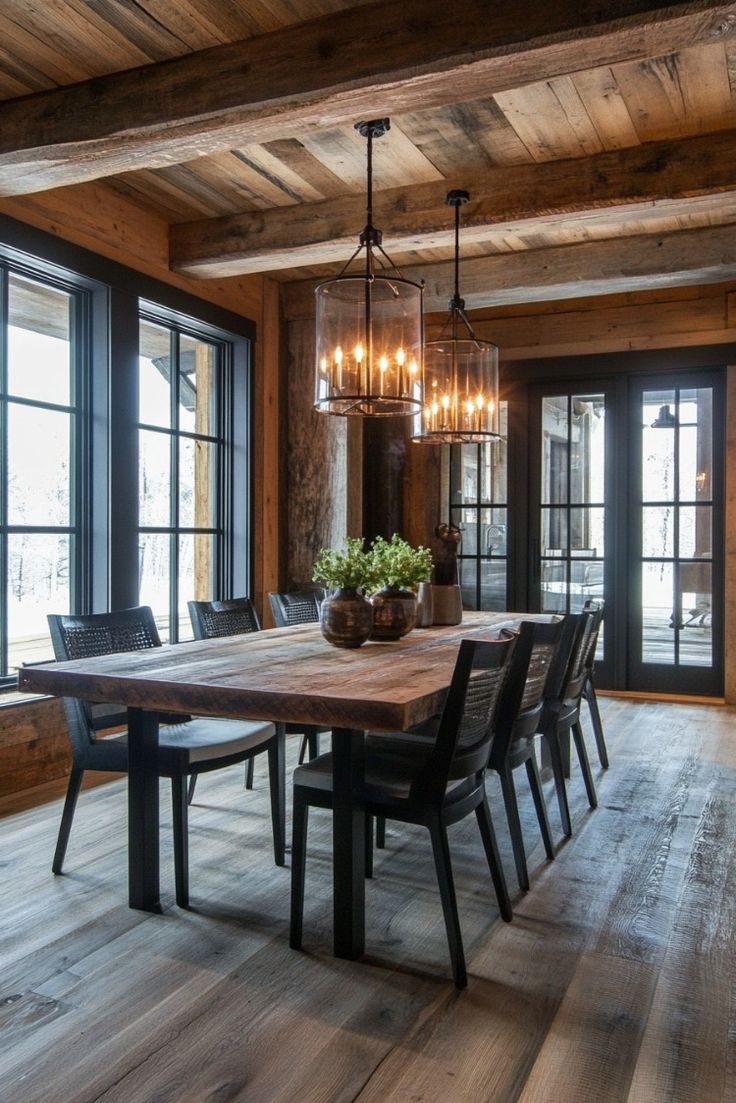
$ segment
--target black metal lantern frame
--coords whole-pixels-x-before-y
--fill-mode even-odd
[[[419,443],[482,443],[500,440],[498,350],[497,345],[478,339],[465,312],[465,302],[459,293],[459,245],[460,209],[470,198],[468,191],[452,190],[446,196],[446,203],[455,209],[455,292],[448,305],[450,312],[437,340],[424,343],[423,402],[421,409],[415,414],[412,439]]]
[[[404,278],[383,248],[381,231],[373,226],[373,140],[385,134],[390,127],[388,118],[356,123],[356,128],[367,141],[367,219],[356,249],[338,276],[316,287],[316,344],[315,407],[323,412],[345,416],[413,415],[421,408],[423,337],[423,284]],[[348,273],[348,268],[365,249],[364,274]]]

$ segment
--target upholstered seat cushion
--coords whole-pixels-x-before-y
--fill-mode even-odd
[[[369,803],[382,804],[387,801],[408,800],[412,783],[425,762],[427,752],[419,743],[413,753],[411,749],[404,753],[368,751],[366,755],[363,799]],[[326,753],[297,768],[294,773],[294,786],[300,785],[326,793],[332,792],[332,753]],[[461,781],[449,783],[447,790],[448,795],[465,783]]]
[[[265,743],[275,735],[275,726],[271,723],[260,721],[234,720],[209,717],[196,717],[186,723],[165,725],[160,728],[159,743],[162,749],[174,749],[188,752],[189,762],[194,763],[236,755],[255,748]]]

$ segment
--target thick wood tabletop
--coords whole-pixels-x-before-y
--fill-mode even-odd
[[[98,702],[114,702],[145,709],[308,723],[329,727],[402,731],[440,711],[451,677],[459,643],[462,638],[493,638],[502,627],[514,627],[525,615],[510,613],[466,613],[462,625],[415,630],[398,642],[369,642],[355,650],[340,650],[325,642],[317,624],[186,643],[142,651],[22,668],[18,685],[25,691],[81,698]]]

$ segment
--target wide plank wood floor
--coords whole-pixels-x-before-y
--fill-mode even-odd
[[[63,877],[53,878],[49,868],[61,805],[58,799],[23,811],[18,800],[6,802],[1,831],[0,966],[0,1099],[9,1103],[297,1103],[480,1103],[598,1103],[734,1103],[736,1099],[736,709],[601,699],[612,767],[598,777],[600,808],[589,812],[577,768],[570,784],[575,833],[550,864],[543,858],[522,773],[518,784],[531,854],[532,889],[525,897],[516,892],[514,924],[499,922],[473,819],[452,829],[451,839],[469,971],[469,988],[459,994],[452,985],[429,845],[421,830],[389,825],[388,847],[377,855],[375,880],[368,885],[367,956],[355,964],[331,958],[330,818],[314,811],[310,830],[304,953],[288,948],[289,873],[272,865],[265,762],[257,770],[255,792],[243,792],[241,767],[201,777],[191,815],[192,909],[174,907],[168,793],[162,786],[162,872],[166,906],[162,916],[136,914],[126,907],[124,781],[98,786],[82,793]],[[515,887],[513,864],[496,782],[488,786],[509,882]],[[559,838],[559,822],[549,786],[548,805]]]

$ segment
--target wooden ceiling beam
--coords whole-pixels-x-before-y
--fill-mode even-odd
[[[626,237],[566,246],[466,259],[462,266],[461,290],[468,309],[626,292],[723,281],[736,278],[736,225],[711,228]],[[454,286],[454,264],[448,262],[402,269],[408,279],[425,280],[425,312],[445,311]],[[289,320],[313,315],[315,281],[302,281],[283,285],[284,316]]]
[[[245,144],[298,135],[303,128],[345,125],[358,119],[477,99],[505,89],[596,66],[663,55],[699,42],[716,41],[735,32],[736,4],[714,0],[683,0],[663,6],[661,0],[558,0],[550,6],[531,0],[464,0],[459,13],[453,5],[422,0],[382,0],[377,4],[347,10],[243,41],[0,103],[0,195],[23,194],[137,169],[163,167]]]
[[[459,170],[455,179],[384,190],[374,196],[374,221],[383,231],[386,248],[395,253],[446,246],[451,242],[452,217],[444,203],[448,186],[461,186],[471,193],[471,201],[462,211],[462,242],[481,244],[506,224],[513,224],[516,233],[520,222],[622,206],[630,207],[634,219],[637,205],[692,198],[736,189],[736,130],[677,141],[664,141],[580,159],[497,167],[469,178]],[[201,220],[170,227],[170,265],[173,270],[191,276],[210,279],[346,260],[366,216],[363,197],[352,196],[315,203]]]

